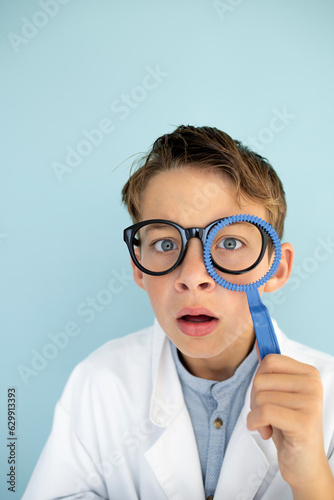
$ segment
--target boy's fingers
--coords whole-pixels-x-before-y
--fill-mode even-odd
[[[300,410],[308,413],[322,410],[322,398],[313,395],[297,393],[291,393],[280,391],[260,391],[255,395],[253,400],[251,403],[251,409],[264,405],[271,404],[293,410]]]
[[[311,365],[300,362],[293,358],[286,356],[282,354],[268,354],[260,363],[258,373],[268,373],[297,374],[308,376],[320,377],[319,371],[315,367]]]
[[[322,397],[322,387],[321,380],[313,377],[307,377],[297,374],[298,375],[263,373],[258,372],[255,376],[253,381],[252,394],[260,392],[274,391],[288,393],[294,393],[318,396]]]

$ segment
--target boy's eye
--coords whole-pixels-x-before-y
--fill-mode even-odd
[[[225,238],[223,239],[219,242],[218,247],[228,250],[235,250],[241,248],[242,244],[243,245],[240,241],[235,238],[230,238],[232,237],[228,238]]]
[[[168,239],[163,239],[165,240],[160,240],[155,243],[154,246],[157,251],[162,252],[166,252],[177,249],[177,245],[173,241]]]

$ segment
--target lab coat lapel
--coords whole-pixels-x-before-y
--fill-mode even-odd
[[[167,496],[171,500],[183,500],[186,498],[193,500],[204,500],[205,497],[201,470],[196,443],[189,416],[186,407],[177,415],[155,443],[145,454],[148,461],[160,485]]]
[[[269,467],[269,462],[251,434],[244,431],[238,427],[232,435],[223,463],[221,472],[215,494],[215,498],[227,500],[252,500],[256,498],[256,494],[261,486],[267,474]]]
[[[153,367],[154,388],[151,405],[150,419],[158,426],[163,428],[160,436],[145,454],[146,458],[162,489],[170,500],[183,500],[188,497],[194,500],[201,500],[205,499],[202,475],[196,441],[189,414],[185,404],[181,386],[177,373],[168,341],[165,335],[156,322],[155,327],[156,331],[154,348]]]

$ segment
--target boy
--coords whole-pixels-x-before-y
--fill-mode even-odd
[[[297,500],[334,499],[334,367],[333,358],[287,339],[276,325],[276,332],[282,355],[269,354],[259,364],[253,327],[245,293],[233,292],[217,285],[205,269],[200,229],[188,233],[187,245],[182,249],[180,233],[187,228],[204,228],[214,221],[236,214],[249,214],[257,216],[272,224],[281,238],[286,208],[283,188],[274,170],[266,160],[215,128],[180,126],[174,132],[158,138],[143,165],[130,178],[123,190],[123,199],[135,224],[141,221],[154,221],[126,229],[135,282],[147,292],[156,317],[155,326],[105,344],[76,367],[56,408],[53,429],[24,496],[24,500],[62,498],[146,500],[178,499],[271,500],[293,499]],[[260,292],[271,292],[283,286],[290,276],[293,258],[293,246],[283,242],[281,263],[274,277],[261,288]],[[269,249],[252,273],[264,273],[272,256]]]

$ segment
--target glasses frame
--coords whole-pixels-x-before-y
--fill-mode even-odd
[[[216,224],[229,218],[230,217],[225,217],[216,220],[204,228],[198,227],[184,228],[175,222],[163,219],[152,219],[139,222],[124,229],[123,238],[128,248],[132,260],[136,267],[144,273],[153,276],[160,276],[168,274],[174,271],[182,262],[186,254],[188,241],[192,238],[200,238],[204,250],[205,244],[210,231]],[[181,236],[182,245],[180,251],[179,257],[173,266],[167,270],[158,272],[151,271],[143,267],[138,260],[135,254],[134,247],[139,247],[140,245],[139,240],[135,238],[136,232],[143,227],[153,223],[158,223],[171,225],[178,230]],[[262,247],[258,258],[254,264],[243,270],[233,271],[224,268],[220,266],[212,259],[212,263],[215,268],[227,274],[240,275],[250,271],[256,267],[262,260],[266,250],[270,237],[264,228],[254,222],[249,222],[257,227],[261,233],[262,241]]]

